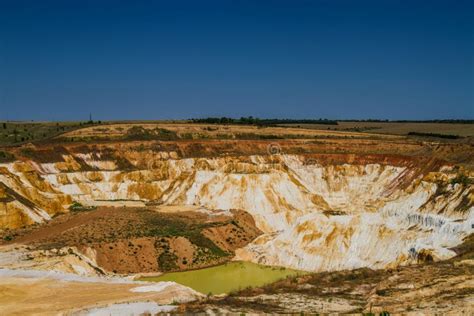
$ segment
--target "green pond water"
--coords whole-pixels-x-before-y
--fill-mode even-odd
[[[173,281],[192,288],[195,290],[205,294],[217,294],[228,293],[235,290],[243,289],[247,287],[255,287],[265,285],[290,276],[305,274],[304,272],[285,268],[265,266],[249,262],[230,262],[225,264],[213,267],[196,270],[168,273],[155,277],[144,277],[139,279],[142,281]]]

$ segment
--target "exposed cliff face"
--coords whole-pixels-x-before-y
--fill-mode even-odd
[[[419,159],[386,155],[326,155],[286,154],[199,158],[180,158],[179,153],[154,150],[138,150],[114,151],[97,150],[92,152],[80,152],[56,153],[47,159],[32,159],[0,164],[0,226],[13,228],[33,223],[46,221],[56,214],[67,211],[70,204],[75,201],[85,204],[93,204],[100,200],[138,200],[155,204],[174,205],[195,205],[216,210],[242,209],[252,215],[258,228],[265,233],[245,247],[236,251],[236,258],[255,262],[313,271],[349,269],[361,267],[381,268],[423,260],[435,260],[447,258],[455,254],[450,248],[460,243],[462,239],[473,231],[474,219],[474,189],[471,181],[460,181],[460,171],[433,159]]]

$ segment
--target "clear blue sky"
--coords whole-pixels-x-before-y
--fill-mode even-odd
[[[179,1],[95,1],[0,0],[0,119],[68,120],[87,119],[90,111],[96,119],[161,119],[215,116],[239,116],[303,118],[378,118],[397,119],[474,118],[474,1],[396,1],[388,0],[366,1],[257,1]]]

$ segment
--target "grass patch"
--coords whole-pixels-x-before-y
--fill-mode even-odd
[[[179,138],[176,132],[161,128],[146,129],[141,126],[132,126],[127,132],[125,137],[129,140],[175,140],[179,139]]]
[[[96,207],[92,206],[85,206],[80,203],[75,201],[69,206],[69,210],[72,212],[90,211],[96,209]]]
[[[148,223],[148,230],[143,232],[144,236],[163,237],[185,237],[192,243],[201,249],[208,249],[208,251],[202,251],[200,255],[206,257],[209,256],[215,258],[227,256],[230,255],[217,246],[209,239],[202,234],[202,230],[213,225],[211,224],[196,224],[176,218],[166,218],[159,216],[147,216],[146,223]]]
[[[86,122],[12,122],[0,122],[0,145],[13,145],[32,142],[42,141],[53,138],[62,134],[68,132],[81,128],[101,123],[92,121]]]

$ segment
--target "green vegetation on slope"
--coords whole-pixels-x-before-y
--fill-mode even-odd
[[[0,145],[12,145],[25,143],[39,141],[51,138],[61,134],[67,132],[84,127],[102,123],[100,121],[94,122],[93,121],[85,122],[12,122],[8,121],[0,123]]]

